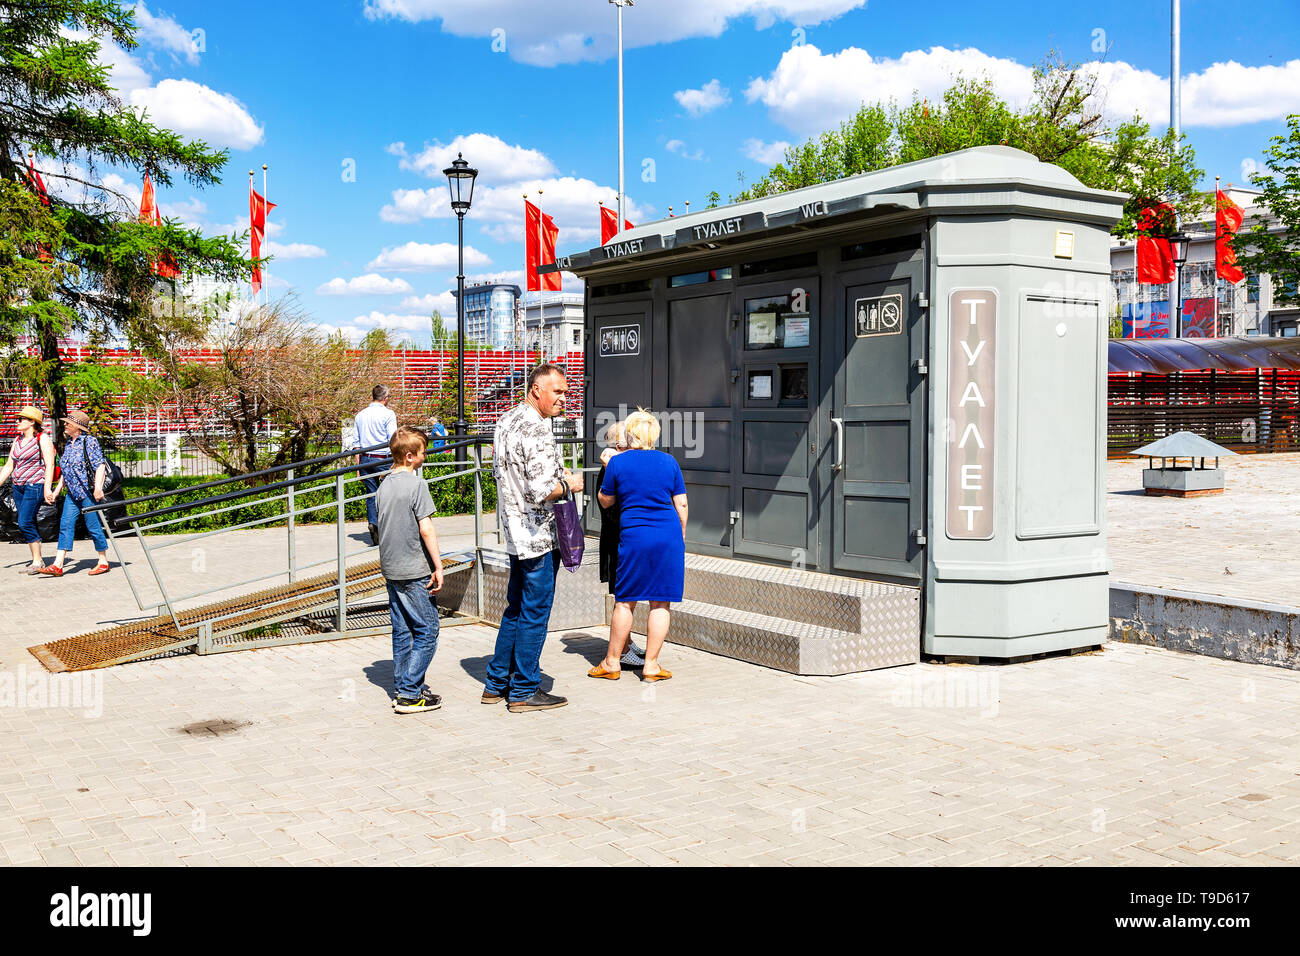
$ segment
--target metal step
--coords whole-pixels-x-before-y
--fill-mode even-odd
[[[197,649],[201,635],[208,643],[203,652],[241,649],[289,642],[278,634],[285,623],[309,619],[338,605],[336,571],[292,583],[178,612],[179,631],[170,614],[137,621],[31,647],[29,651],[51,672],[82,671]],[[346,568],[347,603],[372,603],[385,586],[378,560]],[[472,568],[472,561],[444,560],[444,575]],[[251,632],[268,631],[274,627],[276,633],[243,638]]]

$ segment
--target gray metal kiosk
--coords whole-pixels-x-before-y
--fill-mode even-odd
[[[675,615],[671,639],[802,673],[839,673],[914,660],[921,654],[1005,658],[1098,645],[1106,640],[1108,595],[1104,502],[1104,417],[1110,229],[1121,214],[1123,195],[1087,189],[1065,171],[1012,148],[981,147],[770,197],[638,226],[609,244],[557,262],[586,280],[586,435],[599,438],[606,423],[640,405],[661,414],[664,447],[682,466],[690,501],[687,600]],[[590,528],[599,527],[599,511],[590,503]]]

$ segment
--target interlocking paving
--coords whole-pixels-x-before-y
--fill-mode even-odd
[[[140,615],[118,572],[89,579],[90,560],[59,581],[17,576],[24,545],[0,547],[0,710],[0,864],[606,863],[611,864],[1280,864],[1300,859],[1300,672],[1109,643],[1101,652],[1000,666],[918,664],[845,677],[800,677],[673,645],[663,654],[674,680],[644,685],[629,671],[618,683],[586,679],[585,670],[604,653],[604,628],[553,633],[543,655],[544,687],[571,697],[567,708],[522,716],[477,703],[495,631],[479,625],[446,629],[428,679],[445,704],[435,714],[398,717],[390,710],[391,656],[387,636],[160,660],[77,674],[48,676],[25,651],[29,644]],[[209,539],[205,568],[233,560],[245,577],[277,560],[268,538]],[[307,528],[299,552],[327,554],[333,529]],[[464,526],[444,521],[443,548],[455,547]],[[203,576],[187,552],[182,576]]]

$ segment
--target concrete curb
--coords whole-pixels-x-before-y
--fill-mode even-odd
[[[1115,582],[1110,587],[1110,635],[1112,640],[1160,647],[1242,662],[1266,664],[1300,670],[1300,608],[1284,605]]]

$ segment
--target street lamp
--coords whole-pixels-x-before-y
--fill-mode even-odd
[[[471,206],[475,180],[479,170],[469,166],[459,152],[458,157],[444,172],[448,179],[451,207],[458,219],[458,266],[457,321],[458,325],[457,356],[458,382],[457,386],[458,414],[454,426],[455,441],[459,443],[467,436],[467,424],[465,420],[464,389],[465,369],[464,364],[465,312],[464,296],[463,229],[464,218]],[[461,446],[456,450],[456,461],[463,464],[466,460],[465,448]]]
[[[1171,322],[1176,338],[1181,338],[1183,333],[1182,320],[1182,270],[1187,258],[1190,239],[1189,235],[1180,230],[1169,237],[1171,252],[1176,268],[1174,301],[1171,302]]]

